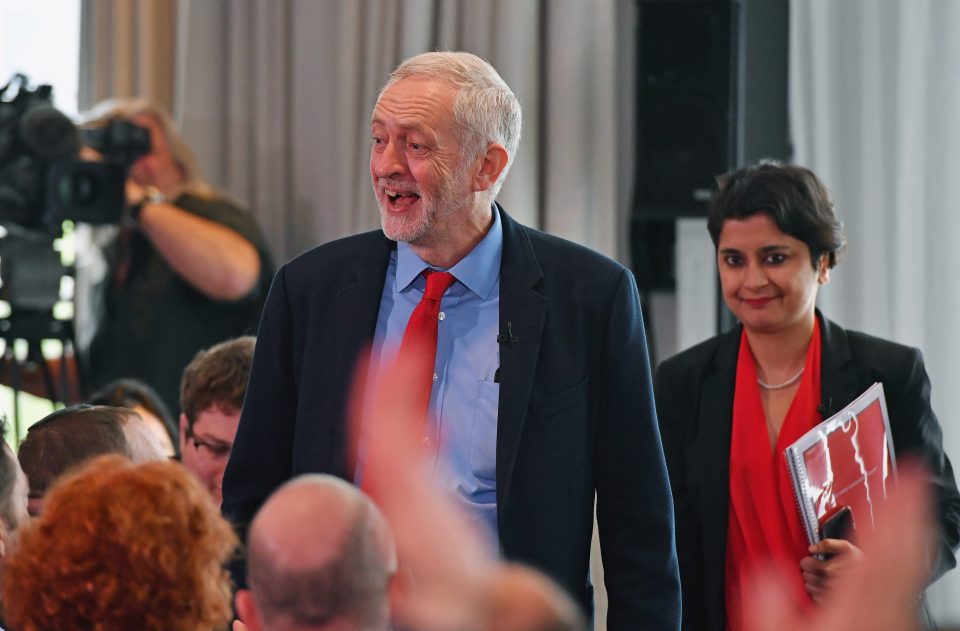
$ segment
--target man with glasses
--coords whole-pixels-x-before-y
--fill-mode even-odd
[[[180,391],[181,414],[179,419],[181,460],[184,466],[198,477],[219,504],[222,500],[222,478],[234,442],[246,389],[255,342],[253,336],[244,336],[215,345],[197,354],[184,371]]]

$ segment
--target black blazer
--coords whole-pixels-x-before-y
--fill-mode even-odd
[[[506,558],[531,564],[550,575],[587,607],[591,606],[588,571],[595,491],[609,605],[609,629],[678,629],[680,612],[679,587],[668,480],[656,422],[651,380],[637,290],[630,271],[593,251],[522,226],[498,207],[503,228],[499,318],[502,329],[508,321],[518,342],[500,345],[500,385],[496,453],[497,505],[500,545]],[[278,270],[262,318],[247,394],[233,451],[223,482],[223,512],[244,528],[266,497],[289,477],[306,472],[325,472],[352,479],[346,457],[345,412],[356,360],[373,337],[390,253],[395,244],[378,230],[332,242],[305,253]]]
[[[660,364],[655,379],[656,404],[674,499],[683,606],[683,629],[725,630],[724,576],[729,500],[729,458],[736,365],[742,326],[699,344]],[[911,454],[921,457],[932,472],[938,500],[941,549],[935,577],[955,566],[954,552],[960,542],[960,499],[950,462],[943,452],[941,428],[930,405],[930,385],[919,350],[857,332],[847,331],[816,312],[821,324],[821,372],[822,412],[825,418],[851,402],[874,382],[883,382],[896,456]]]

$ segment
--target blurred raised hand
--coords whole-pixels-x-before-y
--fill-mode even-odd
[[[745,612],[748,630],[759,631],[907,631],[919,628],[918,599],[929,579],[929,560],[935,545],[936,530],[927,474],[920,468],[906,464],[900,468],[900,477],[896,488],[878,510],[877,530],[862,534],[862,556],[857,563],[831,581],[830,589],[819,604],[806,613],[799,612],[793,607],[791,597],[778,582],[775,574],[762,571],[753,579],[754,606]]]
[[[365,458],[361,487],[374,499],[393,529],[400,567],[390,599],[395,622],[403,627],[425,631],[457,629],[500,631],[582,629],[579,610],[561,589],[537,571],[517,565],[500,563],[484,537],[433,480],[429,454],[419,440],[423,420],[416,411],[417,367],[424,357],[401,356],[374,382],[363,369],[356,378],[351,407],[352,441],[359,441],[362,429]],[[358,365],[365,368],[370,362],[364,357]]]

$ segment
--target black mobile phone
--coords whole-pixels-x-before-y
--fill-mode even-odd
[[[822,522],[820,530],[821,539],[850,539],[855,529],[855,524],[853,518],[852,509],[848,506],[842,506],[826,516]]]

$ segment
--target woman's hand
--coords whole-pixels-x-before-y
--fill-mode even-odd
[[[825,539],[807,549],[811,555],[801,560],[800,565],[806,589],[816,603],[821,604],[828,598],[837,578],[846,574],[859,565],[863,559],[863,553],[859,548],[847,540],[837,539]],[[824,555],[826,559],[822,560],[817,555]]]

